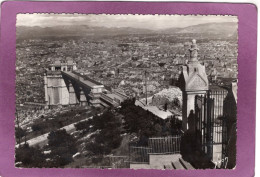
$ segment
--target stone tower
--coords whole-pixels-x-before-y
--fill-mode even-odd
[[[71,101],[72,100],[71,95],[75,95],[74,90],[71,86],[70,84],[68,89],[64,80],[62,76],[61,71],[71,72],[72,71],[76,70],[76,64],[71,60],[67,60],[69,61],[56,61],[52,64],[50,66],[44,75],[44,80],[45,100],[46,108],[48,108],[51,106],[57,106],[70,105]],[[77,103],[76,102],[76,98],[73,98],[73,104]]]
[[[183,98],[182,117],[182,127],[185,132],[188,128],[189,130],[188,123],[188,117],[195,112],[195,96],[198,95],[205,94],[208,89],[209,89],[209,85],[208,80],[205,69],[205,66],[200,64],[197,57],[198,55],[198,50],[196,42],[195,38],[194,40],[193,38],[191,46],[189,50],[190,54],[190,57],[187,63],[187,64],[182,67],[182,72],[179,79],[180,87],[182,91]]]

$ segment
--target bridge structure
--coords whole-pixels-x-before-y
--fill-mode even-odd
[[[81,75],[75,72],[65,71],[61,71],[61,74],[63,78],[69,92],[69,103],[70,105],[74,105],[79,103],[80,105],[85,106],[92,104],[94,106],[101,104],[100,99],[102,92],[104,89],[104,85],[101,84],[95,81]]]
[[[45,103],[47,107],[55,106],[60,105],[60,106],[71,105],[91,106],[98,107],[104,107],[117,106],[128,97],[124,94],[116,90],[111,93],[104,93],[105,89],[104,85],[86,76],[82,75],[76,71],[76,67],[70,67],[70,69],[67,68],[67,63],[64,68],[63,63],[56,63],[56,65],[51,65],[51,68],[46,72],[44,76],[45,96]]]

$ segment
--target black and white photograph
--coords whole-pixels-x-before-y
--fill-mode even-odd
[[[237,62],[238,50],[238,16],[224,15],[157,15],[121,14],[88,14],[29,13],[16,15],[16,70],[15,167],[20,168],[87,168],[110,169],[124,168],[139,169],[170,169],[174,170],[209,169],[236,169],[237,113],[237,100],[238,66]]]

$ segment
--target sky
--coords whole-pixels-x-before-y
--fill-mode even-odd
[[[222,22],[237,22],[238,20],[236,16],[231,16],[209,15],[211,16],[200,15],[194,16],[196,15],[123,15],[89,14],[17,14],[17,26],[29,26],[52,27],[58,25],[83,25],[105,27],[125,27],[138,28],[153,29],[157,30],[171,28],[181,28],[194,25],[207,23]]]

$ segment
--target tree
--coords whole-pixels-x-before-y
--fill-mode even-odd
[[[112,150],[120,146],[122,139],[121,135],[120,137],[121,131],[122,123],[121,119],[117,116],[115,114],[112,110],[106,110],[102,115],[93,117],[93,129],[95,130],[99,130],[99,132],[95,135],[94,142],[86,144],[86,149],[97,155],[109,154]]]
[[[91,124],[92,120],[90,118],[89,120],[78,122],[80,123],[75,124],[76,130],[88,130]]]
[[[180,134],[182,127],[182,121],[176,118],[177,117],[172,117],[170,120],[171,130],[171,134],[176,135]]]
[[[167,108],[168,106],[166,102],[164,106],[164,111],[167,111]]]
[[[26,131],[19,127],[16,127],[15,130],[15,135],[16,139],[19,139],[25,136],[26,132]]]
[[[65,129],[61,129],[63,130],[52,131],[48,136],[48,144],[51,151],[51,158],[54,160],[58,167],[61,167],[73,161],[72,156],[74,154],[77,152],[77,148],[75,147],[76,141],[71,135],[67,133]]]
[[[33,124],[35,125],[31,125],[33,126],[31,127],[34,132],[39,131],[40,131],[44,128],[42,126],[38,124]]]
[[[136,133],[140,136],[138,137],[144,136],[149,137],[157,135],[160,136],[162,131],[161,130],[158,126],[162,127],[163,126],[163,122],[159,121],[159,118],[152,113],[134,104],[134,99],[130,99],[132,100],[126,100],[126,101],[122,103],[122,106],[120,112],[124,117],[124,125],[126,130],[130,133]],[[155,123],[161,124],[156,127],[158,128],[158,133],[154,127]]]
[[[160,135],[162,132],[162,126],[160,124],[156,123],[154,127],[155,131]]]
[[[40,150],[36,148],[31,147],[30,148],[28,144],[25,144],[16,149],[15,158],[15,162],[22,162],[21,166],[26,167],[43,167],[45,163],[45,159],[44,155]]]

